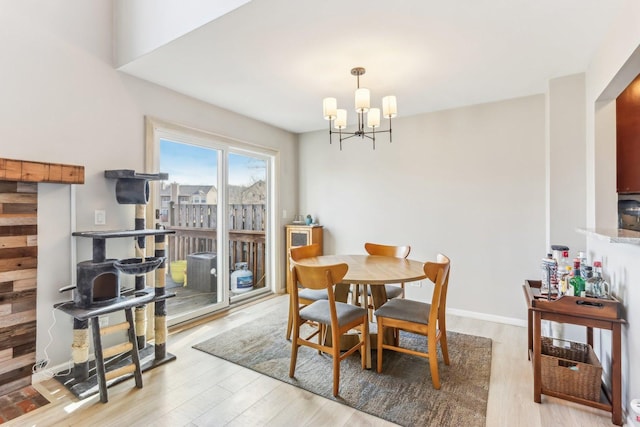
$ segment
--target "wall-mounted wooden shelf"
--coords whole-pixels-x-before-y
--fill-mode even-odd
[[[67,184],[84,184],[84,167],[75,165],[47,163],[8,159],[0,158],[0,181],[35,182],[60,183]]]

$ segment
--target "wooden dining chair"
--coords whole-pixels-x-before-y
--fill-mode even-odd
[[[320,244],[313,244],[304,246],[294,247],[289,250],[289,255],[291,260],[296,261],[303,259],[322,255],[322,250]],[[319,300],[328,300],[327,292],[322,290],[308,289],[304,289],[299,289],[298,296],[299,304],[305,306]],[[286,339],[290,339],[293,325],[293,312],[292,305],[293,303],[292,290],[287,288],[290,296],[290,304],[287,327],[286,334]],[[297,285],[295,281],[292,280],[289,282],[295,286]],[[290,270],[287,274],[291,274]]]
[[[374,255],[387,256],[399,258],[407,258],[411,250],[410,245],[402,246],[385,245],[367,242],[364,246],[366,251],[370,255]],[[390,284],[386,284],[385,287],[386,294],[388,299],[400,297],[404,298],[404,290],[405,284],[400,282],[400,286]]]
[[[320,266],[307,266],[299,265],[292,258],[291,263],[291,271],[293,283],[300,283],[303,289],[323,291],[327,296],[327,300],[318,300],[306,306],[301,306],[299,299],[299,288],[295,285],[292,290],[293,304],[293,331],[291,357],[289,377],[294,377],[296,365],[298,349],[301,345],[307,346],[332,355],[333,359],[333,395],[337,397],[339,389],[340,362],[358,350],[360,351],[362,369],[366,369],[366,338],[368,334],[368,315],[366,309],[348,303],[336,301],[333,289],[335,285],[340,283],[348,270],[348,264],[339,264]],[[340,337],[353,328],[360,328],[360,341],[341,354],[340,343]],[[319,324],[321,328],[315,328],[305,337],[301,337],[301,326],[308,322],[313,322]],[[323,335],[329,327],[331,332],[331,345],[326,345]],[[317,343],[311,340],[317,336]]]
[[[411,246],[397,246],[380,244],[367,242],[364,245],[366,252],[370,255],[387,256],[401,258],[407,258],[411,250]],[[399,297],[404,298],[404,283],[400,283],[399,286],[392,284],[384,284],[386,299],[390,299]],[[372,319],[373,310],[374,308],[373,303],[371,300],[371,290],[369,286],[367,286],[368,305],[370,312],[370,319]],[[359,302],[359,289],[356,285],[355,294],[355,300],[358,305]]]
[[[427,262],[424,266],[424,272],[428,279],[434,283],[434,287],[431,304],[407,299],[394,299],[390,300],[375,311],[378,326],[377,353],[377,372],[381,374],[383,363],[383,349],[391,350],[424,357],[429,360],[432,381],[434,389],[440,389],[440,383],[438,371],[437,350],[438,342],[440,345],[444,361],[446,365],[450,363],[449,359],[446,335],[445,310],[450,268],[450,261],[448,257],[438,253],[437,262]],[[402,330],[426,336],[428,351],[425,353],[406,348],[400,346],[400,330]],[[392,344],[383,344],[384,328],[394,328],[394,339]]]

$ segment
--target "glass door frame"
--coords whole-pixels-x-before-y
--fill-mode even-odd
[[[270,292],[276,293],[273,269],[270,265],[269,261],[274,245],[270,245],[270,238],[272,241],[276,238],[272,233],[273,227],[271,227],[274,209],[273,196],[273,161],[272,157],[253,150],[242,149],[241,147],[233,146],[226,151],[227,159],[230,154],[240,155],[257,158],[265,161],[266,168],[266,172],[265,182],[267,190],[267,196],[265,202],[266,206],[267,218],[265,222],[265,283],[269,283],[264,288],[237,295],[230,295],[230,303],[236,303],[247,300],[253,299],[258,296],[266,294]],[[229,162],[225,161],[221,169],[224,169],[225,179],[228,178],[229,172],[228,168]],[[227,200],[225,200],[225,207],[228,207]],[[225,185],[228,185],[228,181],[225,181]],[[228,226],[226,232],[230,232]],[[254,278],[254,284],[258,278]],[[228,242],[228,233],[227,235],[227,244]]]
[[[245,295],[230,297],[230,272],[218,276],[218,281],[222,280],[221,288],[223,293],[222,301],[183,315],[174,315],[168,313],[168,326],[170,326],[228,308],[230,304],[250,299],[270,292],[277,293],[275,256],[277,244],[277,238],[274,232],[276,228],[276,202],[275,183],[277,174],[278,152],[273,150],[212,133],[159,120],[145,117],[145,173],[158,173],[160,160],[160,138],[197,145],[207,148],[218,150],[218,201],[217,205],[218,225],[218,248],[224,252],[218,257],[218,271],[229,272],[229,229],[226,211],[228,207],[227,193],[228,177],[228,157],[229,153],[258,157],[266,161],[267,169],[266,184],[268,188],[266,202],[267,219],[265,225],[265,288]],[[147,227],[156,227],[155,211],[160,208],[159,185],[154,185],[152,189],[147,211]]]

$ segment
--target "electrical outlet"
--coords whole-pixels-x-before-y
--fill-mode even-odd
[[[97,225],[105,225],[106,223],[106,211],[104,210],[95,210],[94,215],[94,224]]]
[[[422,287],[422,281],[413,281],[415,282],[410,282],[410,284],[412,287],[416,287],[418,288]]]
[[[283,213],[282,218],[285,219],[287,218],[287,210],[283,210]]]

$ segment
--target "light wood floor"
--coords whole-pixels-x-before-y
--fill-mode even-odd
[[[348,407],[195,350],[191,346],[265,313],[287,310],[287,296],[278,296],[259,303],[237,309],[223,317],[171,334],[168,341],[169,352],[177,356],[177,360],[143,374],[144,388],[135,389],[133,379],[109,388],[109,401],[106,405],[99,402],[98,396],[79,401],[55,380],[44,380],[35,387],[53,403],[11,421],[7,425],[36,426],[265,426],[384,426],[392,424]],[[486,426],[612,426],[609,413],[544,396],[542,405],[534,403],[532,397],[532,370],[526,355],[526,329],[519,327],[453,316],[448,316],[448,330],[489,337],[493,340],[492,368]]]

